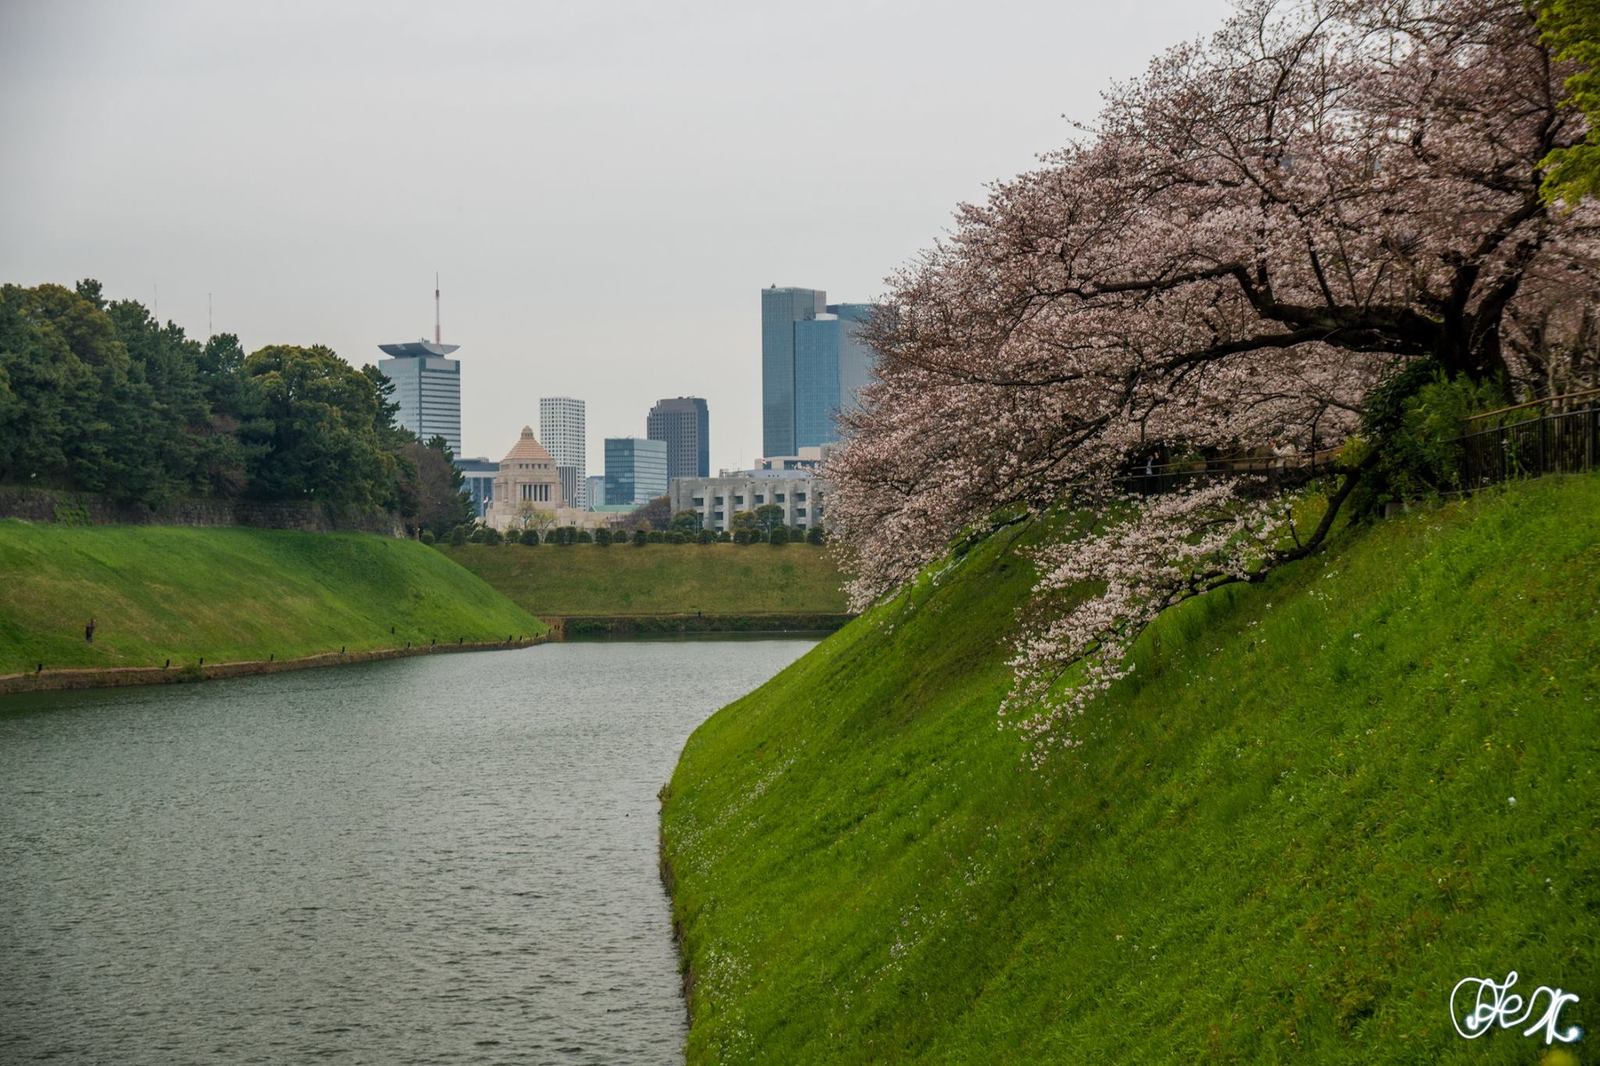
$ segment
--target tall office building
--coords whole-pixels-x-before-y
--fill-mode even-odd
[[[434,339],[379,345],[380,350],[392,358],[379,360],[378,369],[395,384],[393,398],[398,405],[396,422],[415,434],[425,444],[435,436],[443,437],[454,456],[461,456],[461,373],[459,361],[446,358],[460,347],[442,342],[439,307],[440,293],[436,274],[436,318]]]
[[[826,293],[820,290],[772,287],[762,291],[763,452],[766,456],[793,455],[803,448],[817,447],[841,439],[837,416],[857,403],[856,393],[871,380],[876,355],[863,341],[860,331],[873,307],[867,304],[826,304]]]
[[[588,509],[592,510],[605,505],[605,479],[603,475],[590,475],[586,478]]]
[[[684,477],[704,477],[709,475],[709,418],[706,400],[696,397],[680,397],[659,400],[647,415],[647,438],[667,443],[667,470],[669,479]]]
[[[590,506],[586,468],[586,422],[584,401],[568,397],[540,398],[540,440],[555,461],[564,499],[574,508],[585,509]]]
[[[445,357],[458,349],[458,345],[419,340],[412,342],[379,345],[380,350],[392,358],[378,360],[378,369],[394,383],[393,401],[400,405],[395,417],[398,424],[411,431],[424,443],[436,436],[444,437],[453,455],[461,455],[461,362]]]
[[[665,495],[668,490],[666,442],[639,438],[606,438],[604,443],[605,453],[605,505],[642,505],[657,497]]]

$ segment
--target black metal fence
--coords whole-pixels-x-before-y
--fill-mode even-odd
[[[1570,410],[1548,412],[1513,424],[1476,430],[1459,438],[1462,448],[1463,487],[1470,489],[1512,479],[1593,470],[1600,464],[1600,405],[1592,401],[1585,406]]]
[[[1600,468],[1600,396],[1594,389],[1582,394],[1582,404],[1575,405],[1573,395],[1529,403],[1471,418],[1468,424],[1514,417],[1522,420],[1471,431],[1456,439],[1459,449],[1458,487],[1467,491],[1508,480],[1552,474],[1584,472]],[[1249,477],[1257,488],[1252,491],[1274,493],[1300,486],[1333,470],[1338,452],[1327,451],[1137,465],[1114,480],[1127,493],[1143,496],[1164,494],[1217,478]]]
[[[1333,450],[1257,457],[1220,458],[1160,464],[1146,463],[1115,479],[1115,483],[1125,492],[1142,496],[1170,493],[1200,482],[1223,478],[1245,477],[1262,490],[1273,493],[1297,486],[1329,472],[1336,455]]]

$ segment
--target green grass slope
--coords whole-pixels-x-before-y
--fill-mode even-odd
[[[216,529],[140,526],[71,527],[0,520],[0,674],[32,669],[42,661],[47,668],[160,665],[169,657],[182,664],[296,657],[336,651],[342,646],[353,652],[413,643],[504,640],[508,634],[540,634],[546,627],[477,578],[433,550],[413,542],[360,534],[319,534],[234,528]],[[98,623],[94,644],[84,643],[83,627],[92,615]]]
[[[691,737],[665,798],[662,835],[692,979],[689,1061],[1018,1063],[1387,1062],[1537,1063],[1544,1044],[1507,1029],[1468,1043],[1452,1030],[1446,999],[1459,978],[1521,973],[1521,991],[1554,984],[1584,997],[1561,1020],[1600,1031],[1600,477],[1533,482],[1348,534],[1329,553],[1283,570],[1259,586],[1224,590],[1167,613],[1140,644],[1137,672],[1083,719],[1084,747],[1031,771],[1015,734],[996,728],[995,708],[1007,682],[1004,641],[1029,586],[1031,568],[1016,554],[1038,531],[1019,527],[993,537],[953,567],[848,625],[761,689],[717,713]]]
[[[784,614],[842,614],[847,610],[842,577],[830,554],[822,547],[806,544],[769,545],[687,544],[536,546],[468,546],[440,549],[530,612],[545,618],[678,614],[737,615]]]

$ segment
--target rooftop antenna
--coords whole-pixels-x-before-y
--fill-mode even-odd
[[[440,300],[439,277],[436,271],[436,284],[435,293],[436,309],[435,344],[442,344],[442,336],[440,322]]]

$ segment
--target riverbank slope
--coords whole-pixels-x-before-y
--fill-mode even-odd
[[[1138,670],[1080,720],[1083,746],[1030,770],[1020,738],[996,727],[1010,635],[1032,579],[1024,552],[1039,530],[1014,526],[834,635],[767,685],[718,713],[691,737],[664,799],[663,856],[689,971],[690,1062],[1533,1062],[1544,1044],[1513,1029],[1465,1042],[1450,1025],[1449,991],[1461,978],[1522,974],[1521,991],[1552,984],[1584,997],[1564,1010],[1561,1025],[1600,1026],[1600,824],[1600,476],[1532,482],[1347,533],[1326,554],[1283,569],[1260,586],[1228,588],[1169,612],[1137,646]]]
[[[134,526],[75,527],[0,520],[0,675],[37,670],[160,667],[170,658],[175,669],[215,663],[289,659],[440,644],[498,644],[510,637],[539,637],[547,627],[471,574],[423,545],[393,538],[353,533],[305,533],[259,529]],[[84,640],[84,626],[92,616],[97,624],[92,645]]]
[[[827,549],[806,543],[783,545],[689,544],[525,546],[519,544],[443,546],[439,549],[531,613],[543,619],[571,620],[562,628],[570,635],[595,635],[605,631],[635,636],[675,632],[754,631],[765,629],[834,629],[846,619],[848,607],[842,588],[843,578]]]

